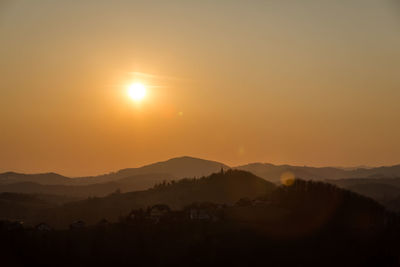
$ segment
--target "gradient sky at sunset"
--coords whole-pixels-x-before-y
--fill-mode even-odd
[[[67,175],[92,175],[186,155],[221,161],[232,166],[255,161],[317,166],[391,165],[400,163],[400,3],[394,0],[304,1],[109,1],[86,0],[76,1],[25,0],[0,1],[0,171],[41,172],[52,171]],[[146,84],[148,92],[143,102],[135,103],[127,96],[126,86],[136,81]]]

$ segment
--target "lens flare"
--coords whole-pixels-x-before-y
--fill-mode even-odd
[[[295,179],[295,177],[294,173],[290,171],[285,171],[287,172],[282,173],[280,177],[281,183],[286,186],[290,186],[294,183]]]

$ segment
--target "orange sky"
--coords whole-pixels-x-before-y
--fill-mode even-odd
[[[0,1],[0,171],[41,172],[53,171],[68,175],[93,175],[179,156],[186,155],[221,161],[231,166],[255,161],[319,166],[388,165],[400,163],[400,6],[391,0],[329,1],[149,1],[81,1],[18,0]],[[126,85],[134,81],[143,82],[148,88],[147,97],[140,103],[134,103],[126,95]]]

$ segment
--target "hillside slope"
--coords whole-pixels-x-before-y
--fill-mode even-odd
[[[225,204],[232,204],[242,198],[254,198],[261,195],[264,195],[274,190],[275,185],[264,180],[247,172],[235,170],[230,170],[223,173],[215,173],[207,177],[199,179],[184,179],[177,182],[161,184],[151,189],[144,191],[125,193],[120,194],[116,193],[103,198],[94,198],[67,204],[62,207],[44,212],[39,218],[57,227],[66,227],[67,224],[75,220],[83,220],[90,224],[96,223],[103,218],[107,218],[108,220],[115,221],[121,216],[128,214],[132,209],[143,208],[160,203],[166,204],[175,209],[181,208],[194,202],[211,202]]]
[[[22,182],[6,184],[0,184],[0,192],[9,192],[29,194],[48,194],[73,197],[77,198],[100,197],[108,195],[116,191],[127,192],[143,190],[153,187],[155,184],[165,180],[171,180],[172,176],[165,174],[148,174],[146,175],[140,175],[127,177],[116,181],[107,182],[91,184],[78,184],[56,185],[51,184],[49,185],[32,182]]]

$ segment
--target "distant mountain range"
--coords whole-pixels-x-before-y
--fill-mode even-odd
[[[70,178],[54,173],[32,174],[24,174],[12,172],[8,172],[0,174],[0,185],[24,182],[32,182],[44,185],[87,185],[118,181],[131,183],[135,180],[141,180],[147,188],[148,179],[152,183],[151,187],[155,182],[159,182],[163,180],[177,179],[189,177],[200,177],[205,176],[223,169],[229,169],[230,167],[222,163],[190,157],[179,157],[137,168],[129,168],[110,173],[97,176]]]
[[[285,165],[276,165],[268,163],[252,163],[244,165],[231,167],[223,163],[191,157],[184,156],[135,168],[129,168],[97,176],[70,178],[54,173],[32,174],[25,174],[12,172],[8,172],[0,174],[0,185],[22,182],[32,182],[45,185],[85,185],[109,182],[129,178],[127,179],[147,180],[151,175],[164,176],[168,179],[175,179],[206,176],[210,174],[218,171],[222,168],[225,170],[230,168],[249,171],[263,178],[272,182],[279,182],[282,173],[290,171],[297,177],[308,179],[322,180],[329,179],[389,177],[400,177],[400,165],[377,167],[353,168],[331,167],[316,167]]]
[[[31,174],[25,174],[13,172],[7,172],[0,174],[0,185],[12,184],[16,183],[27,182],[31,182],[39,184],[50,185],[57,185],[68,184],[73,179],[54,173]]]
[[[309,179],[316,180],[331,180],[353,178],[380,178],[385,177],[387,178],[400,177],[400,165],[390,166],[386,167],[366,168],[353,169],[351,168],[346,169],[331,167],[314,167],[302,166],[280,165],[276,165],[265,163],[254,163],[236,167],[238,169],[245,170],[253,173],[256,175],[275,183],[279,183],[281,175],[286,172],[291,172],[296,177],[309,180]]]
[[[152,187],[157,183],[185,178],[202,177],[218,172],[222,169],[235,169],[248,171],[272,183],[279,184],[282,174],[290,172],[293,176],[307,180],[328,180],[333,183],[337,180],[337,185],[350,189],[353,189],[348,186],[343,186],[340,180],[357,179],[377,179],[381,182],[390,186],[395,186],[389,183],[387,179],[393,179],[400,176],[400,165],[386,167],[364,168],[357,168],[315,167],[283,165],[275,165],[267,163],[253,163],[241,166],[231,167],[223,163],[185,156],[171,159],[137,168],[129,168],[102,175],[89,177],[79,177],[75,178],[67,177],[55,173],[33,174],[23,174],[12,172],[8,172],[0,174],[0,192],[12,192],[32,194],[48,194],[63,195],[72,197],[83,198],[91,196],[105,196],[119,189],[123,192],[145,190]],[[358,180],[355,184],[363,184],[365,181]],[[383,186],[379,187],[383,190]]]

